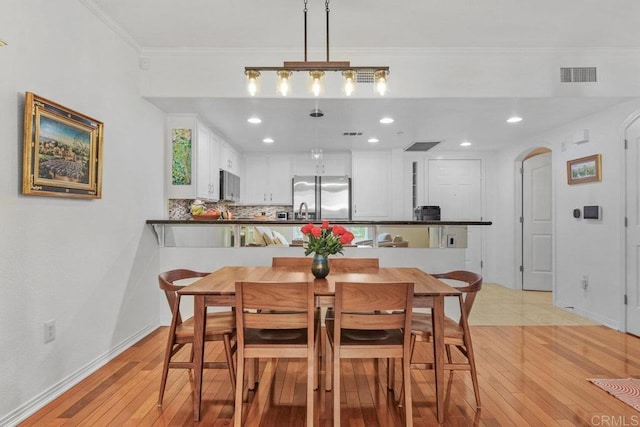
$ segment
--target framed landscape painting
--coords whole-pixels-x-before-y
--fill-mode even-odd
[[[22,193],[28,195],[79,198],[101,198],[102,188],[103,123],[94,119],[31,93],[27,91],[25,100]]]
[[[568,184],[570,185],[589,182],[601,181],[601,155],[599,154],[589,156],[567,161],[567,174]]]

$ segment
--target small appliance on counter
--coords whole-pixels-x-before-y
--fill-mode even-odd
[[[414,209],[414,221],[437,221],[441,220],[441,215],[440,206],[419,206]]]
[[[276,213],[276,219],[279,220],[285,221],[289,219],[288,217],[288,213],[285,211],[279,211],[277,212]]]

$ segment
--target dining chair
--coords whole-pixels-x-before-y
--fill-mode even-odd
[[[450,371],[451,376],[455,370],[470,371],[477,408],[481,406],[476,366],[468,320],[474,302],[477,294],[481,289],[483,280],[481,275],[473,272],[461,270],[456,270],[450,272],[438,274],[432,274],[432,276],[441,279],[447,279],[467,283],[463,286],[453,286],[463,293],[459,295],[460,315],[458,322],[445,315],[444,324],[444,340],[447,358],[444,369]],[[411,351],[412,359],[416,342],[433,342],[433,326],[431,314],[419,313],[413,313],[411,331]],[[419,369],[434,369],[433,363],[418,363],[411,360],[411,367]],[[452,347],[456,348],[465,357],[463,362],[458,361],[454,362],[452,356]]]
[[[379,262],[378,258],[370,258],[337,257],[333,258],[330,258],[330,266],[336,268],[379,268]],[[272,257],[272,267],[306,268],[311,266],[312,259],[308,257]]]
[[[306,425],[310,427],[314,425],[314,391],[317,387],[319,371],[317,365],[318,357],[320,322],[320,309],[316,307],[314,295],[315,287],[313,281],[305,282],[236,282],[237,359],[234,426],[238,427],[242,425],[243,391],[245,360],[253,360],[261,358],[307,358],[307,376]]]
[[[410,334],[414,284],[406,282],[367,283],[361,282],[335,282],[335,318],[325,319],[327,338],[332,351],[328,351],[325,370],[327,381],[333,381],[333,398],[334,426],[340,426],[340,400],[341,395],[340,382],[341,359],[353,358],[386,358],[389,364],[391,359],[402,359],[403,384],[407,391],[404,395],[405,417],[405,426],[413,426],[410,380]]]
[[[176,269],[161,273],[158,277],[159,285],[164,292],[172,312],[172,319],[168,334],[158,401],[158,406],[162,404],[169,368],[193,369],[194,318],[183,319],[180,310],[180,296],[177,292],[184,286],[176,283],[182,280],[199,278],[210,274],[186,269]],[[219,341],[223,342],[226,362],[205,362],[202,367],[212,369],[228,369],[232,388],[235,389],[235,371],[233,355],[236,350],[235,337],[235,330],[236,324],[234,311],[226,311],[224,312],[208,313],[206,319],[205,342]],[[176,361],[172,359],[179,350],[187,344],[191,344],[190,356],[188,361]]]

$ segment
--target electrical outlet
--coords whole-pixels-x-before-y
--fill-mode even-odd
[[[586,291],[589,285],[589,277],[588,275],[584,275],[582,281],[581,280],[582,286],[582,288]]]
[[[44,343],[47,343],[52,341],[55,340],[56,334],[56,329],[55,320],[49,320],[44,323]]]

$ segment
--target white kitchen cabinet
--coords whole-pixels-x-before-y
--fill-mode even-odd
[[[322,159],[317,160],[312,158],[310,153],[300,154],[295,154],[293,161],[293,175],[304,176],[313,176],[317,175],[334,176],[351,176],[351,157],[350,153],[338,152],[325,152]]]
[[[219,168],[227,171],[239,176],[240,174],[239,154],[231,145],[225,142],[220,142],[220,153]]]
[[[391,169],[390,164],[391,152],[387,151],[359,151],[357,152],[352,152],[352,219],[357,220],[376,220],[389,218],[391,210],[389,204],[390,199],[389,195],[390,187]]]
[[[210,131],[201,123],[197,119],[195,115],[179,114],[181,115],[168,115],[166,122],[166,175],[167,179],[165,187],[167,198],[172,199],[195,199],[201,192],[200,185],[208,186],[210,164],[213,158],[205,151],[210,141]],[[188,157],[184,157],[184,150],[178,150],[174,150],[174,145],[178,143],[178,134],[181,141],[189,141],[189,148],[186,152]],[[206,184],[199,183],[200,179],[206,176]],[[182,154],[177,153],[182,151]]]
[[[196,193],[197,198],[207,200],[213,200],[217,201],[220,197],[219,153],[219,143],[214,134],[204,127],[198,126],[197,153],[197,170]]]
[[[292,201],[291,192],[292,185],[291,158],[287,155],[246,154],[244,160],[244,171],[245,169],[244,183],[243,202],[249,204],[291,205]]]

